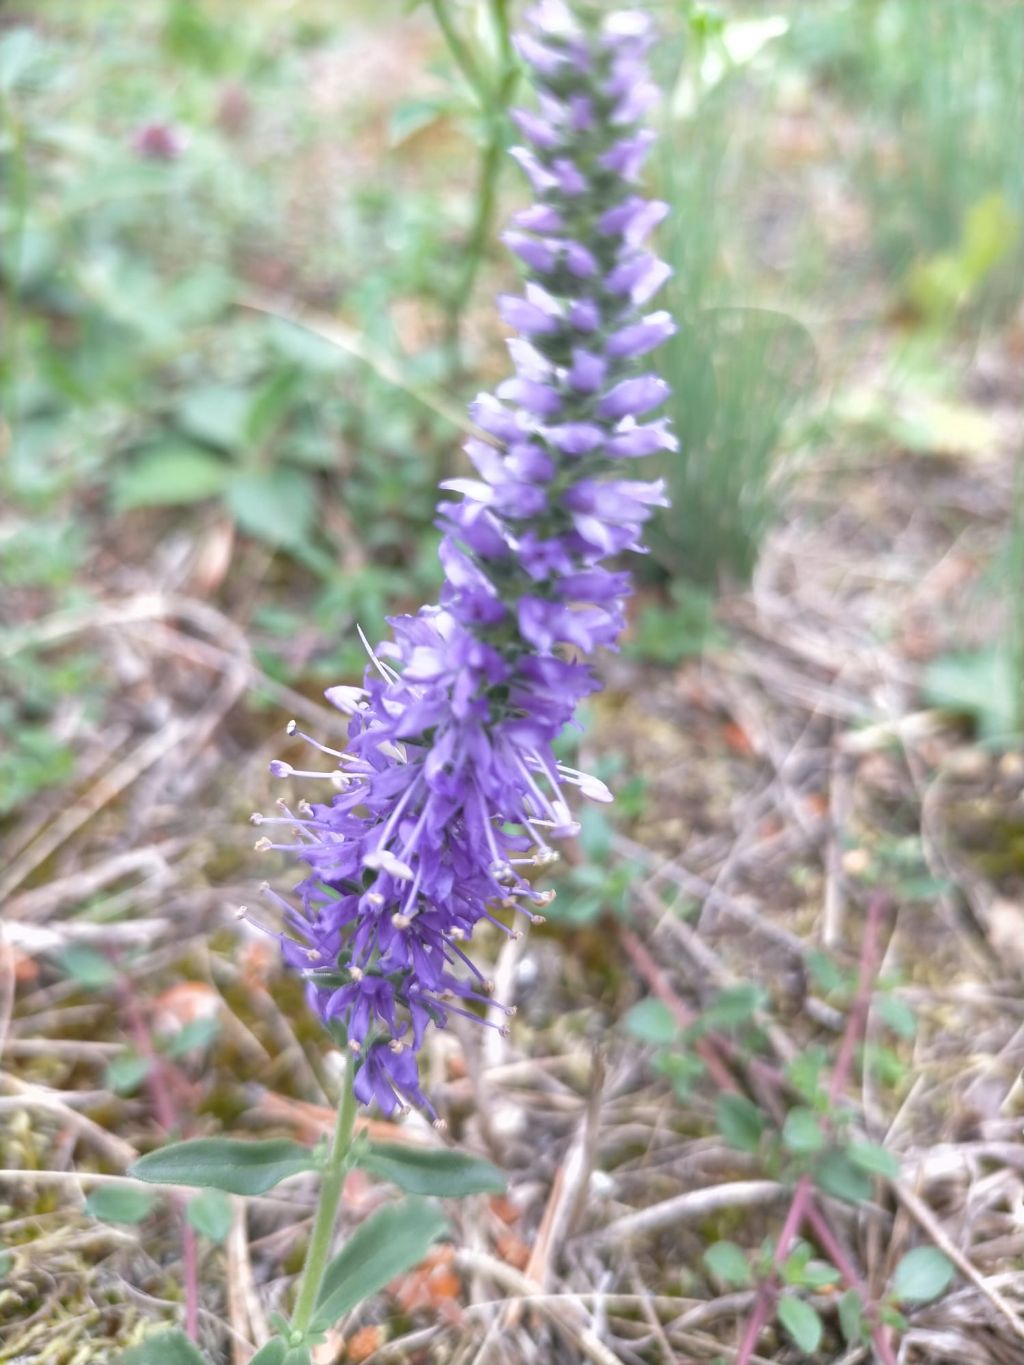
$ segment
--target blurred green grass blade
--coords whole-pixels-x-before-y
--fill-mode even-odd
[[[457,429],[494,443],[492,438],[475,427],[462,409],[434,387],[417,382],[404,373],[399,362],[395,358],[372,343],[356,329],[339,320],[306,310],[295,312],[282,301],[250,291],[239,300],[240,305],[291,324],[325,340],[364,363],[382,379],[437,415]]]

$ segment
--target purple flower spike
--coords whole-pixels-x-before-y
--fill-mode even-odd
[[[392,637],[372,652],[362,687],[337,686],[325,694],[349,719],[349,744],[323,778],[319,799],[259,822],[288,830],[279,843],[264,835],[256,846],[297,851],[308,870],[290,903],[268,892],[284,919],[282,955],[304,979],[310,1004],[352,1055],[356,1098],[389,1114],[413,1104],[435,1115],[420,1087],[417,1055],[429,1031],[460,1015],[503,1031],[506,1013],[466,949],[479,923],[517,937],[516,916],[535,923],[553,894],[536,889],[533,875],[558,857],[552,843],[577,831],[567,798],[570,788],[595,801],[612,799],[602,782],[558,763],[552,746],[582,699],[600,686],[585,655],[616,646],[630,589],[629,574],[606,566],[607,557],[642,549],[643,524],[665,500],[662,483],[624,477],[636,458],[676,448],[666,421],[637,421],[667,400],[668,388],[639,361],[675,331],[667,312],[638,312],[669,275],[666,266],[643,245],[666,207],[639,197],[635,185],[651,136],[637,125],[655,96],[644,59],[653,37],[647,16],[633,8],[578,22],[566,0],[540,0],[517,44],[537,91],[539,110],[514,115],[528,147],[513,151],[539,201],[516,215],[504,239],[528,273],[523,294],[498,298],[500,315],[519,335],[508,341],[515,375],[470,405],[479,434],[465,444],[473,475],[446,480],[438,513],[443,581],[438,604],[390,621]],[[275,776],[316,778],[276,759]]]

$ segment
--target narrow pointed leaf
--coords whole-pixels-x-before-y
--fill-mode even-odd
[[[339,1254],[332,1260],[325,1273],[312,1330],[322,1330],[332,1325],[353,1307],[381,1289],[393,1279],[419,1263],[426,1255],[434,1241],[446,1231],[447,1223],[437,1206],[424,1200],[408,1199],[379,1210],[359,1227]]]
[[[406,1193],[423,1196],[446,1197],[461,1197],[485,1192],[500,1193],[506,1188],[506,1180],[500,1170],[484,1159],[447,1149],[417,1148],[399,1144],[371,1143],[358,1156],[357,1163],[361,1168],[396,1185]]]
[[[264,1193],[289,1176],[315,1168],[312,1152],[307,1148],[288,1140],[246,1141],[224,1138],[192,1139],[166,1146],[140,1158],[129,1170],[130,1175],[146,1182],[218,1189],[230,1193],[250,1196]]]

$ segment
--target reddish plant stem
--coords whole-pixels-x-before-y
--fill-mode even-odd
[[[175,1072],[156,1051],[142,1011],[127,978],[121,975],[119,992],[124,1015],[135,1049],[150,1064],[145,1083],[148,1095],[159,1126],[169,1135],[179,1127],[180,1117],[171,1097],[174,1086]],[[190,1340],[197,1342],[199,1335],[199,1285],[197,1240],[195,1232],[185,1215],[185,1196],[172,1196],[180,1226],[182,1245],[182,1269],[185,1300],[185,1331]]]
[[[621,941],[632,961],[657,998],[669,1008],[682,1028],[686,1028],[696,1022],[697,1017],[676,994],[662,971],[642,941],[627,926],[620,929]],[[695,1041],[695,1050],[705,1065],[709,1074],[720,1090],[739,1094],[739,1087],[710,1039],[702,1038]]]
[[[777,1272],[789,1253],[790,1247],[800,1232],[813,1191],[812,1177],[807,1173],[799,1177],[784,1223],[775,1247],[769,1274],[761,1283],[753,1309],[734,1360],[736,1365],[747,1365],[755,1350],[759,1336],[767,1321],[774,1305],[776,1294],[776,1280]]]
[[[805,1221],[811,1225],[823,1250],[830,1256],[848,1288],[856,1290],[871,1320],[872,1339],[881,1365],[897,1365],[889,1330],[878,1322],[875,1307],[869,1303],[866,1287],[843,1249],[823,1211],[814,1202],[812,1176],[804,1175],[799,1178],[773,1257],[771,1271],[762,1284],[735,1360],[735,1365],[747,1365],[773,1305],[776,1292],[776,1273]],[[868,904],[856,994],[847,1019],[829,1086],[829,1106],[838,1102],[848,1082],[859,1043],[863,1037],[880,960],[881,929],[889,903],[883,892],[874,894]],[[646,947],[629,929],[623,929],[622,936],[626,951],[654,994],[667,1005],[684,1028],[696,1017],[680,999]],[[718,1049],[735,1065],[743,1061],[730,1041],[712,1033],[697,1046],[712,1078],[721,1088],[736,1092],[738,1088]],[[785,1077],[774,1067],[757,1061],[757,1078],[768,1091],[769,1109],[779,1118],[779,1094],[785,1087]]]
[[[858,1043],[863,1038],[879,963],[881,926],[889,902],[883,893],[875,893],[869,901],[861,950],[858,983],[853,1003],[847,1019],[829,1086],[828,1097],[830,1109],[838,1102],[850,1077]],[[813,1178],[807,1173],[797,1183],[786,1220],[776,1246],[770,1273],[762,1283],[735,1360],[735,1365],[747,1365],[774,1304],[777,1291],[776,1273],[789,1251],[790,1243],[799,1232],[812,1204]],[[877,1347],[882,1334],[876,1322],[871,1331]]]
[[[872,1340],[879,1360],[884,1365],[897,1365],[897,1358],[892,1342],[890,1329],[878,1321],[877,1308],[870,1300],[869,1292],[824,1214],[812,1199],[806,1211],[806,1220],[812,1229],[820,1245],[842,1276],[845,1286],[857,1293],[870,1320]]]
[[[837,1102],[848,1082],[857,1046],[864,1034],[876,977],[880,963],[880,946],[881,928],[888,906],[888,897],[883,893],[876,891],[869,900],[860,957],[860,968],[857,990],[843,1034],[829,1089],[829,1106]]]

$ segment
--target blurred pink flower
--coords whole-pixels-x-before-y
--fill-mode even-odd
[[[154,121],[140,126],[135,132],[132,139],[132,145],[137,154],[147,159],[161,161],[169,161],[177,159],[185,151],[187,144],[187,137],[181,130],[170,124]]]

